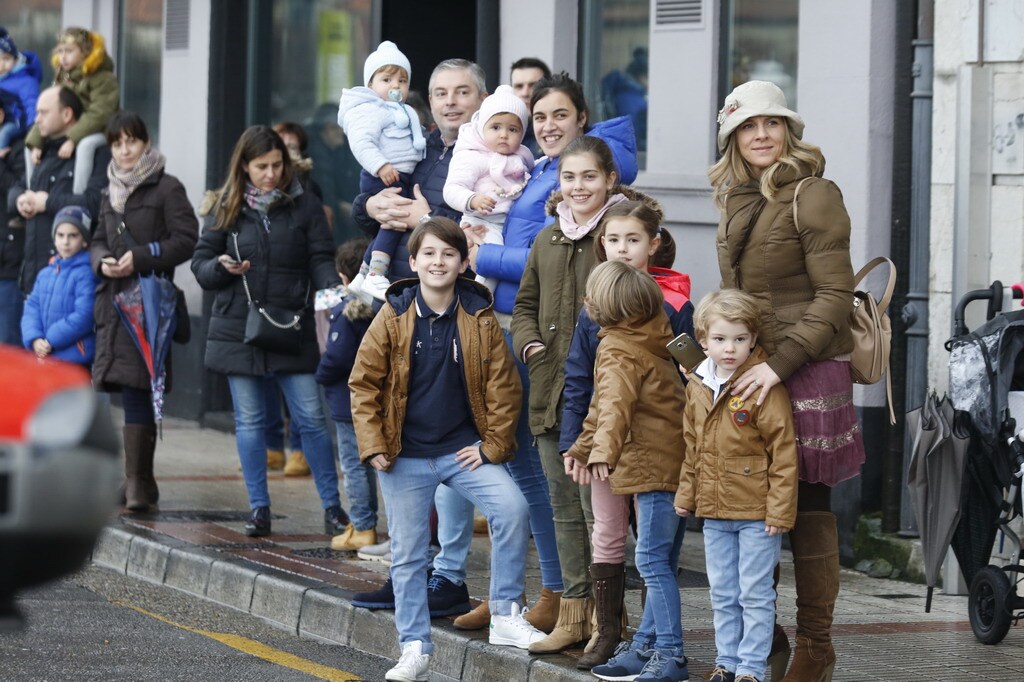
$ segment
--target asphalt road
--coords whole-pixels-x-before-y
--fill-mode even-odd
[[[344,647],[316,642],[274,628],[256,618],[165,588],[138,581],[100,568],[89,567],[74,576],[21,595],[17,603],[27,619],[27,626],[19,632],[0,634],[0,676],[4,681],[111,680],[204,680],[287,681],[312,680],[381,680],[393,662]]]

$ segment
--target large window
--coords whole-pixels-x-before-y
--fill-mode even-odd
[[[648,57],[650,26],[650,0],[583,0],[580,6],[581,24],[579,51],[579,79],[583,85],[592,122],[604,120],[618,116],[632,117],[637,136],[638,149],[643,152],[647,141]],[[643,153],[640,159],[643,168]]]
[[[270,118],[272,123],[295,122],[305,125],[309,139],[308,155],[313,161],[312,178],[329,213],[337,243],[362,234],[351,220],[351,201],[358,192],[360,169],[337,122],[338,103],[342,89],[363,85],[363,63],[373,48],[372,0],[274,0],[270,68]]]
[[[42,64],[43,74],[41,89],[46,87],[53,82],[53,69],[50,62],[50,56],[56,43],[56,37],[61,27],[62,0],[0,0],[0,23],[8,32],[21,52],[30,51],[36,54]]]
[[[119,77],[121,92],[121,105],[123,109],[138,113],[146,123],[154,145],[159,144],[161,75],[163,42],[163,18],[164,0],[121,0],[120,41],[115,64]]]
[[[736,86],[750,80],[765,80],[777,84],[786,95],[790,107],[796,109],[797,60],[799,0],[725,0],[722,11],[723,24],[721,61],[722,73],[719,102]]]

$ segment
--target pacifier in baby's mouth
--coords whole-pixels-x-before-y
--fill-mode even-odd
[[[387,94],[390,101],[397,102],[402,102],[402,91],[399,89],[389,89]]]

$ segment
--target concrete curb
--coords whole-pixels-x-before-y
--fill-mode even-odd
[[[275,626],[309,638],[346,646],[391,659],[397,659],[400,654],[396,638],[393,612],[354,608],[341,589],[320,581],[294,575],[190,545],[160,534],[128,527],[107,526],[101,533],[92,554],[92,563],[131,577],[166,586],[255,616]],[[431,629],[435,652],[431,661],[431,681],[463,680],[469,682],[492,682],[500,679],[533,682],[578,682],[595,679],[590,675],[572,668],[568,659],[538,658],[514,648],[489,646],[485,638],[435,626]]]

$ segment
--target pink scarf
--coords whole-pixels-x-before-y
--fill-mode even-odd
[[[559,226],[564,235],[573,241],[577,241],[590,233],[599,222],[606,211],[612,206],[628,198],[620,193],[609,197],[601,209],[584,224],[580,225],[576,223],[571,210],[566,203],[564,199],[557,204],[556,213],[559,218]]]

